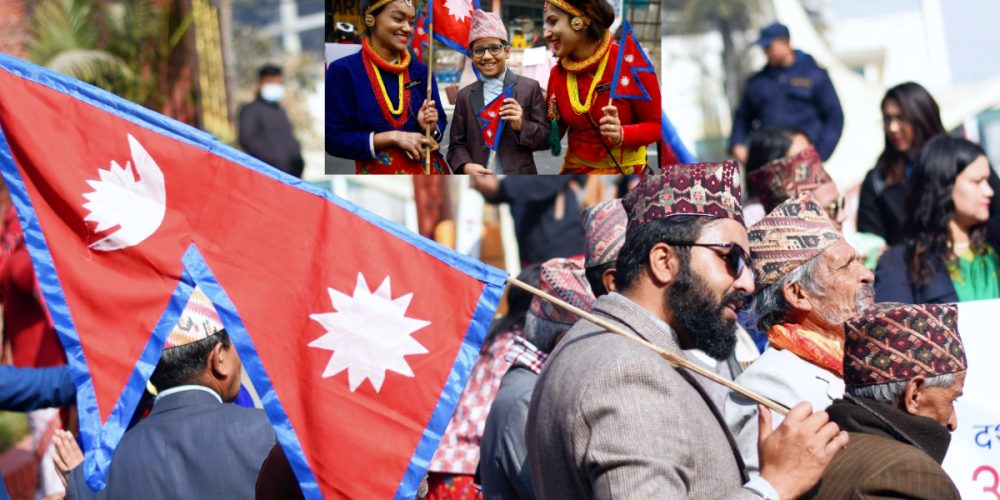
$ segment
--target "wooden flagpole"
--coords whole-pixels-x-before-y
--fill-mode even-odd
[[[430,8],[430,14],[429,46],[427,62],[428,69],[427,78],[426,95],[425,102],[432,98],[433,65],[434,63],[434,31],[433,8]],[[428,145],[426,150],[425,163],[423,170],[424,175],[429,175],[431,167],[431,147]],[[425,138],[429,144],[431,138],[431,127],[427,127],[425,131]],[[435,0],[428,0],[429,3]]]
[[[491,172],[495,172],[494,165],[496,158],[496,152],[492,150],[489,151],[488,161],[486,167]]]
[[[741,394],[754,401],[765,406],[783,416],[788,413],[788,409],[755,392],[741,386],[670,352],[665,350],[590,313],[580,309],[534,287],[512,277],[508,277],[507,282],[519,288],[539,297],[592,323],[611,332],[621,335],[626,338],[652,350],[674,366],[688,370],[711,380]]]

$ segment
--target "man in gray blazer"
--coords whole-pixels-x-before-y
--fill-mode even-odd
[[[196,289],[179,322],[169,336],[164,351],[150,380],[159,392],[150,416],[125,433],[113,456],[104,489],[96,496],[85,483],[81,465],[73,469],[67,489],[67,498],[136,499],[149,500],[189,498],[238,499],[254,498],[256,481],[262,464],[276,441],[273,429],[263,411],[223,403],[234,401],[239,393],[242,369],[240,360],[210,301]]]
[[[807,194],[783,202],[762,220],[749,229],[750,250],[759,288],[754,298],[754,310],[759,330],[768,333],[770,345],[754,363],[736,379],[737,383],[785,406],[807,401],[817,410],[824,409],[844,394],[843,364],[844,322],[873,303],[873,273],[864,267],[862,258],[847,242],[812,194]],[[757,404],[739,393],[729,392],[724,403],[725,420],[736,440],[749,472],[755,474],[759,473]],[[777,426],[782,419],[780,415],[773,417],[772,424]]]
[[[473,174],[503,173],[508,174],[537,174],[532,152],[547,149],[550,127],[546,115],[544,96],[538,81],[514,74],[505,64],[510,52],[506,30],[498,14],[476,10],[473,14],[470,37],[470,49],[473,62],[481,76],[480,80],[459,90],[451,125],[447,162],[456,173]],[[505,99],[499,115],[504,122],[496,155],[496,172],[489,164],[489,150],[483,141],[478,113],[494,98],[513,85],[513,97]]]
[[[848,439],[822,412],[813,413],[807,403],[794,407],[778,430],[770,431],[770,411],[761,412],[762,476],[749,480],[736,446],[720,414],[691,373],[674,367],[645,347],[581,319],[554,349],[542,371],[531,399],[526,434],[532,481],[538,498],[793,498],[809,489]],[[593,312],[611,323],[677,355],[684,348],[697,348],[721,360],[733,350],[736,313],[746,294],[753,291],[753,278],[747,260],[747,237],[740,206],[739,167],[733,162],[669,166],[664,175],[645,176],[623,201],[629,218],[625,244],[616,263],[617,291],[596,300]]]

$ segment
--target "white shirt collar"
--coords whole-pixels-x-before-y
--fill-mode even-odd
[[[186,391],[197,390],[204,391],[212,395],[221,403],[224,402],[217,392],[204,386],[198,385],[181,385],[183,386],[178,386],[162,391],[157,394],[158,399],[169,395]]]
[[[494,78],[488,77],[484,75],[483,78],[484,83],[491,82],[489,83],[498,82],[502,85],[505,79],[508,70],[506,67],[501,74]]]

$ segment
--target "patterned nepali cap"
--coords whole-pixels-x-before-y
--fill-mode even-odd
[[[583,263],[580,259],[564,258],[554,258],[542,264],[540,271],[538,288],[568,303],[585,311],[590,311],[595,299],[585,275]],[[572,326],[579,318],[575,315],[536,296],[531,301],[529,311],[540,319],[552,321]]]
[[[506,28],[498,14],[493,12],[488,12],[478,9],[473,12],[471,23],[471,29],[469,39],[470,47],[473,42],[482,38],[486,38],[491,37],[500,39],[507,43],[508,37]]]
[[[845,322],[845,335],[844,379],[847,386],[857,387],[896,381],[907,381],[919,375],[930,377],[967,370],[967,361],[963,344],[958,331],[958,310],[956,304],[927,304],[913,305],[887,302],[876,304],[857,317]]]
[[[616,260],[624,244],[627,225],[627,217],[620,198],[600,203],[583,211],[583,221],[585,241],[585,267],[589,268],[602,265]]]
[[[782,202],[802,191],[812,189],[820,185],[833,181],[823,167],[820,157],[814,147],[810,146],[804,150],[790,157],[777,159],[748,174],[748,181],[758,196],[766,212],[770,212]]]
[[[177,323],[169,335],[164,348],[176,347],[192,343],[206,338],[224,329],[222,322],[212,303],[197,286],[193,292]]]
[[[743,224],[740,182],[740,167],[734,160],[714,163],[677,164],[665,167],[663,174],[642,176],[636,187],[629,191],[623,199],[623,205],[628,215],[629,226],[637,226],[653,220],[678,215],[694,215],[733,219]]]
[[[759,288],[770,286],[801,265],[822,253],[827,248],[843,238],[811,193],[806,193],[781,204],[759,222],[748,229],[748,235],[752,264]]]

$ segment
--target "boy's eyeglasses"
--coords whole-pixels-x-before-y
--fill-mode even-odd
[[[493,57],[499,56],[504,47],[502,44],[492,44],[488,45],[483,45],[475,47],[471,50],[475,58],[482,58],[488,50]]]

